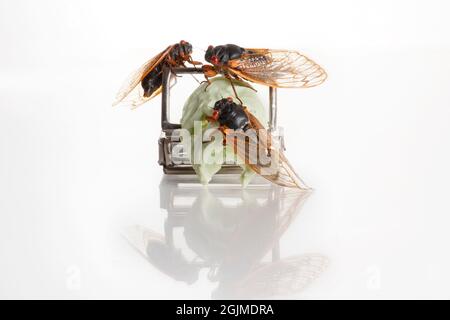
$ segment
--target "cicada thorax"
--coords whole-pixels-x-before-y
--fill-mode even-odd
[[[213,47],[213,46],[208,47],[208,49],[205,55],[206,60],[214,65],[219,66],[227,66],[228,62],[240,58],[246,51],[245,49],[236,45],[232,44],[228,44],[226,45],[221,45]]]
[[[174,45],[172,49],[169,53],[167,58],[167,62],[174,66],[179,66],[184,65],[185,62],[191,60],[192,49],[192,45],[189,43],[185,41],[181,41],[181,42]]]
[[[192,53],[192,45],[185,41],[181,41],[180,43],[173,45],[170,51],[167,55],[159,64],[154,67],[152,71],[147,74],[141,81],[141,85],[144,91],[144,97],[150,97],[157,90],[161,87],[162,83],[162,75],[163,67],[167,66],[171,68],[182,67],[187,60],[188,62]]]
[[[234,130],[240,130],[247,131],[249,127],[250,123],[247,113],[245,111],[243,106],[238,104],[234,103],[232,99],[228,98],[224,98],[216,102],[214,107],[214,111],[216,115],[217,120],[221,126]]]

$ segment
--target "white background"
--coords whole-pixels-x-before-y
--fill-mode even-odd
[[[161,231],[165,216],[159,207],[159,185],[162,175],[157,163],[157,140],[159,136],[160,97],[135,111],[110,107],[116,91],[129,72],[170,44],[185,39],[194,44],[198,60],[209,44],[235,43],[243,46],[296,49],[313,58],[327,70],[329,78],[322,86],[308,90],[286,90],[279,93],[280,123],[285,129],[289,159],[315,192],[305,205],[301,216],[286,233],[281,244],[285,252],[318,252],[330,258],[330,267],[313,285],[290,298],[449,298],[449,257],[450,105],[450,9],[447,1],[207,1],[14,1],[0,0],[0,298],[209,298],[214,284],[204,279],[190,286],[171,279],[151,266],[120,237],[122,227],[137,224]]]

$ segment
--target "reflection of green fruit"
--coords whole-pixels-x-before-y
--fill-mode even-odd
[[[206,116],[211,116],[211,110],[217,101],[223,98],[229,97],[233,97],[236,103],[239,100],[235,99],[233,90],[229,80],[223,77],[219,77],[211,80],[211,84],[203,83],[193,92],[184,105],[181,122],[182,128],[187,129],[193,132],[194,124],[195,121],[204,121]],[[267,124],[267,113],[257,93],[241,81],[233,80],[238,96],[251,113],[256,116],[261,123]],[[207,184],[220,169],[222,164],[221,162],[216,164],[202,164],[193,166],[202,184]],[[207,149],[211,154],[203,154],[204,157],[212,158],[213,154],[222,152],[223,146],[217,146],[213,148],[208,147],[211,143],[203,143],[203,152]],[[249,183],[254,174],[252,171],[244,166],[241,181],[244,186]],[[202,128],[205,130],[216,126],[209,123]]]

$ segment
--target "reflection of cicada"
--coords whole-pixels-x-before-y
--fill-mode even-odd
[[[225,143],[232,146],[234,153],[248,166],[255,172],[270,181],[276,184],[287,187],[306,189],[307,187],[299,177],[290,164],[281,149],[274,144],[275,141],[269,133],[255,116],[250,113],[248,109],[242,105],[235,103],[232,98],[226,98],[216,101],[212,115],[207,119],[212,122],[218,122],[220,126],[219,129],[226,135]],[[264,156],[270,158],[270,163],[261,163],[262,152],[264,152]]]
[[[295,51],[263,49],[247,49],[231,44],[217,46],[209,46],[205,55],[205,60],[212,64],[203,66],[203,70],[205,74],[206,78],[215,76],[218,73],[222,73],[229,78],[244,79],[256,83],[279,88],[307,88],[316,86],[322,83],[327,77],[326,72],[317,64],[306,56]]]
[[[116,99],[113,105],[116,105],[122,102],[125,98],[129,97],[132,106],[136,107],[146,102],[161,93],[162,89],[162,79],[163,67],[166,66],[170,68],[184,67],[186,61],[194,65],[201,63],[193,61],[191,56],[192,52],[192,45],[185,41],[181,41],[178,43],[170,46],[160,53],[151,59],[130,75],[117,94]]]

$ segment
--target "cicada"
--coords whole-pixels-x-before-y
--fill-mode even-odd
[[[245,48],[232,44],[227,45],[209,46],[205,54],[205,60],[212,64],[203,66],[203,70],[206,78],[213,77],[218,73],[222,73],[229,78],[244,79],[251,82],[278,88],[310,88],[321,84],[326,80],[327,74],[322,67],[306,56],[296,51],[284,50],[260,49],[251,49]]]
[[[130,103],[134,108],[146,102],[161,93],[162,89],[162,79],[163,67],[166,66],[170,68],[185,67],[185,63],[187,62],[193,65],[197,65],[202,64],[193,60],[191,56],[192,52],[192,45],[184,40],[170,46],[151,59],[130,75],[116,95],[115,101],[112,105],[116,105],[125,100],[125,98],[130,97]]]
[[[235,103],[231,97],[219,100],[215,104],[211,116],[208,116],[208,121],[219,123],[219,129],[225,135],[224,144],[229,145],[235,154],[248,166],[256,173],[270,181],[280,186],[303,189],[309,189],[295,171],[287,159],[280,147],[277,146],[270,132],[266,130],[259,120],[243,105]],[[276,161],[276,163],[261,163],[261,150],[272,161]],[[250,151],[258,149],[256,153]],[[251,131],[252,134],[247,134]]]

